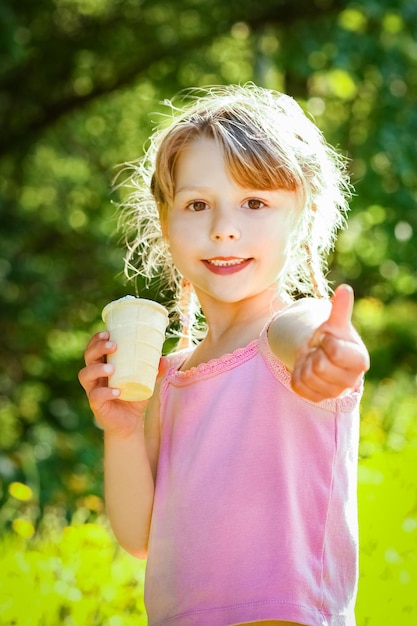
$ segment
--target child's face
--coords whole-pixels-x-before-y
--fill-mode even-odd
[[[178,158],[176,169],[174,202],[169,210],[164,228],[174,262],[180,273],[193,284],[203,309],[209,300],[225,303],[242,302],[249,298],[268,295],[270,302],[275,295],[278,278],[286,262],[286,249],[288,240],[300,210],[300,200],[296,192],[282,189],[272,190],[258,190],[241,187],[230,178],[220,149],[214,140],[202,137],[196,139]]]

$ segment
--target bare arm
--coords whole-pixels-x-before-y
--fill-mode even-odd
[[[336,289],[332,301],[308,299],[301,300],[290,307],[271,324],[268,337],[272,351],[280,358],[292,373],[292,386],[298,394],[315,402],[337,397],[359,385],[363,375],[369,368],[369,355],[363,342],[350,322],[353,306],[353,290],[345,284]]]
[[[108,377],[113,371],[113,366],[104,362],[105,356],[115,350],[116,346],[110,342],[108,333],[101,333],[93,336],[88,345],[85,354],[86,367],[79,372],[79,379],[87,394],[91,408],[97,423],[104,430],[104,467],[106,508],[114,532],[121,546],[130,553],[140,558],[144,558],[146,554],[154,494],[154,483],[159,446],[158,393],[148,402],[126,402],[118,399],[118,391],[108,387]]]
[[[156,401],[150,402],[144,415],[138,420],[137,429],[126,437],[112,432],[104,432],[104,477],[106,510],[114,532],[119,544],[132,555],[141,558],[146,558],[154,495],[154,482],[156,475],[156,467],[159,448],[159,430],[154,431],[158,424]]]

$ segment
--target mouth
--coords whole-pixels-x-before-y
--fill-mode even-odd
[[[253,259],[251,258],[227,257],[215,257],[217,258],[205,259],[202,261],[207,268],[212,272],[216,274],[229,274],[238,272],[242,270],[248,266]]]

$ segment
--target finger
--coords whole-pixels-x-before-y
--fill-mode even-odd
[[[348,285],[343,284],[336,289],[333,297],[330,315],[326,323],[326,328],[328,332],[332,332],[337,336],[342,335],[351,330],[351,320],[354,302],[354,296],[353,289]]]
[[[108,386],[108,379],[114,372],[114,366],[110,364],[101,362],[99,363],[93,364],[81,369],[78,375],[79,381],[81,385],[89,396],[91,391],[96,387]]]
[[[105,338],[97,338],[93,341],[92,339],[89,343],[84,354],[85,362],[87,366],[94,363],[106,361],[104,357],[111,354],[117,350],[117,345],[113,342]]]
[[[356,387],[360,376],[357,371],[344,370],[330,362],[321,348],[311,351],[307,358],[294,369],[292,380],[292,386],[299,394],[305,397],[308,393],[309,398],[313,400],[337,397],[347,389]]]
[[[90,339],[87,345],[86,349],[89,349],[91,346],[100,341],[105,340],[105,341],[110,339],[110,335],[108,331],[100,331],[102,332],[95,333]]]
[[[349,388],[344,385],[341,386],[333,384],[327,384],[321,379],[313,379],[309,376],[307,383],[302,377],[298,377],[296,373],[293,373],[291,384],[294,391],[299,395],[314,402],[320,402],[329,399],[333,399],[338,397],[344,393]]]
[[[370,365],[369,360],[369,355],[363,342],[347,341],[338,338],[331,334],[326,333],[322,337],[320,343],[320,348],[327,361],[335,367],[340,369],[343,373],[352,372],[358,375],[368,370]]]
[[[109,415],[113,405],[111,402],[118,399],[120,395],[120,390],[107,387],[96,387],[91,392],[89,396],[90,407],[97,419],[100,415],[100,420],[104,419]]]
[[[333,393],[335,394],[324,393],[320,391],[310,388],[312,387],[304,386],[296,381],[292,381],[291,386],[295,393],[305,399],[315,403],[319,403],[329,399],[333,399],[337,398],[339,394]]]
[[[292,387],[297,394],[302,396],[315,402],[319,402],[328,399],[334,399],[339,397],[346,393],[359,388],[361,380],[361,377],[345,379],[340,379],[337,381],[330,382],[321,377],[306,375],[294,371],[291,382]]]

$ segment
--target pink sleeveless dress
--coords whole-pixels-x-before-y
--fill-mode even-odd
[[[356,490],[360,391],[338,399],[315,404],[301,398],[291,390],[289,373],[270,351],[265,329],[257,340],[231,354],[183,372],[179,370],[185,354],[174,355],[161,389],[161,443],[145,583],[145,600],[150,626],[222,626],[258,620],[288,620],[312,626],[353,626],[357,578],[358,536]]]

